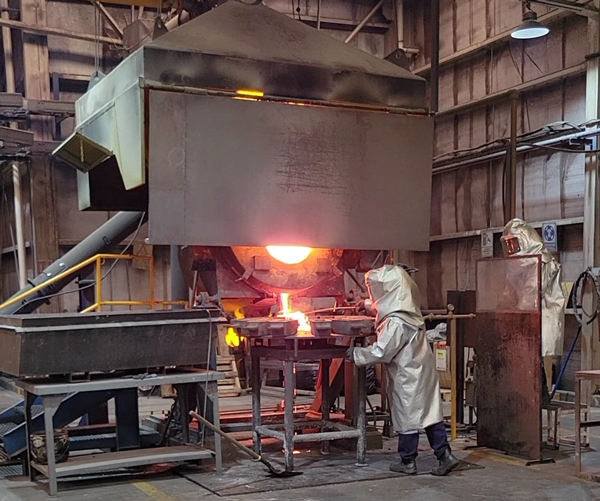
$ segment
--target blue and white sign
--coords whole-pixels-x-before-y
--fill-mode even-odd
[[[558,251],[557,236],[557,226],[555,222],[548,222],[543,224],[542,229],[542,235],[543,241],[549,251],[554,252]]]

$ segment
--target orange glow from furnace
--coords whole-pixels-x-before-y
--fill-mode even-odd
[[[292,320],[296,320],[299,326],[298,331],[306,332],[310,332],[311,328],[309,320],[307,316],[303,313],[299,311],[292,311],[290,304],[290,293],[281,293],[280,296],[281,300],[282,312],[277,316]]]
[[[267,246],[266,249],[272,257],[286,264],[290,264],[291,265],[300,263],[307,259],[313,249],[309,247],[293,246]]]

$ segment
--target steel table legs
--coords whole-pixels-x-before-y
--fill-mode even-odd
[[[293,441],[294,433],[294,396],[295,384],[294,363],[291,361],[285,361],[285,380],[284,398],[285,404],[284,415],[285,437],[284,445],[285,461],[285,467],[286,471],[293,471],[293,457],[294,445]]]
[[[254,451],[258,454],[262,454],[261,437],[257,429],[261,424],[261,380],[260,357],[252,356],[251,362],[252,378],[252,406],[253,412],[252,416],[253,422],[253,439]]]
[[[179,404],[180,416],[180,424],[182,428],[182,441],[185,445],[190,443],[189,423],[190,419],[189,415],[190,407],[188,398],[189,394],[188,390],[189,386],[184,384],[179,384],[174,386],[177,391]]]
[[[115,402],[116,432],[117,438],[117,450],[136,449],[140,447],[139,413],[138,398],[138,392],[137,388],[130,388],[117,391],[114,398]]]
[[[367,379],[366,367],[357,367],[357,399],[358,401],[356,406],[357,410],[357,419],[356,426],[360,433],[357,444],[357,466],[366,466],[367,431],[366,433],[366,401],[367,397],[366,393]],[[363,339],[357,339],[355,343],[359,346],[364,346],[365,340]]]
[[[24,402],[25,408],[25,421],[27,442],[26,455],[24,463],[24,475],[29,475],[31,481],[36,481],[37,473],[35,469],[31,467],[32,457],[30,444],[31,442],[30,438],[33,431],[32,422],[32,415],[31,408],[36,397],[32,394],[28,392],[25,392],[25,398]]]
[[[54,432],[53,417],[63,399],[64,395],[49,395],[42,397],[42,402],[44,413],[44,418],[45,434],[47,457],[47,462],[49,478],[49,491],[51,496],[55,496],[58,490],[57,486],[56,465],[54,439]]]
[[[218,381],[208,382],[208,398],[212,401],[213,423],[217,428],[220,428],[220,422],[218,388]],[[222,445],[221,436],[215,432],[214,437],[215,469],[218,474],[222,473]]]
[[[367,440],[366,427],[366,367],[359,367],[357,370],[357,396],[358,404],[357,427],[360,433],[357,444],[357,465],[362,466],[366,465],[366,445]]]
[[[326,422],[330,420],[330,403],[329,399],[330,387],[330,359],[325,359],[321,361],[321,378],[322,420]],[[326,454],[330,452],[330,442],[325,440],[322,444],[322,453]],[[320,431],[325,431],[324,429]]]
[[[296,382],[293,360],[284,360],[284,434],[279,432],[269,435],[283,441],[286,471],[293,471],[294,463],[293,457],[295,432],[294,421],[294,401]],[[350,373],[346,379],[351,388],[356,382],[356,388],[354,392],[355,422],[358,432],[354,431],[351,436],[355,438],[358,434],[357,455],[357,464],[361,466],[366,465],[366,447],[367,443],[366,422],[366,368],[356,368],[357,378],[353,378]],[[261,455],[261,436],[259,430],[261,426],[261,400],[260,396],[261,382],[260,357],[252,354],[252,373],[253,443],[255,452]],[[330,393],[329,388],[331,359],[321,359],[321,383],[322,399],[321,406],[322,420],[327,422],[330,418]],[[323,430],[315,435],[323,442],[322,451],[329,452],[329,444],[327,433]],[[338,438],[343,438],[333,433],[329,435]],[[300,441],[302,437],[298,437],[296,441]]]

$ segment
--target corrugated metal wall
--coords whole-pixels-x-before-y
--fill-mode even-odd
[[[587,51],[587,19],[574,15],[559,15],[543,7],[533,6],[540,16],[547,14],[552,19],[550,36],[532,41],[507,40],[501,36],[520,24],[523,6],[519,0],[455,0],[441,2],[441,28],[440,115],[437,119],[435,152],[436,158],[510,137],[510,97],[506,90],[521,89],[518,101],[518,133],[535,130],[549,123],[564,121],[580,124],[585,121],[585,58]],[[480,235],[464,236],[467,231],[501,227],[505,223],[503,212],[503,175],[506,159],[502,157],[434,175],[431,226],[432,240],[430,253],[415,255],[415,265],[421,269],[418,278],[427,308],[445,307],[447,290],[475,287],[475,261],[481,256]],[[559,233],[560,259],[564,267],[564,280],[572,282],[582,270],[582,231],[584,172],[584,156],[538,150],[531,153],[519,155],[517,170],[517,216],[531,222],[560,221]],[[429,48],[427,2],[414,1],[408,4],[407,23],[410,45]],[[415,60],[414,72],[427,75],[430,49],[426,49]],[[443,63],[475,47],[482,47],[467,56]],[[477,103],[483,98],[487,99],[485,106]]]

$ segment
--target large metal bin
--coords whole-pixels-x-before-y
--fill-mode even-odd
[[[200,365],[207,363],[210,337],[216,336],[217,324],[227,322],[216,310],[182,310],[177,311],[127,312],[0,316],[0,372],[19,377],[26,377],[148,368],[170,366]]]

